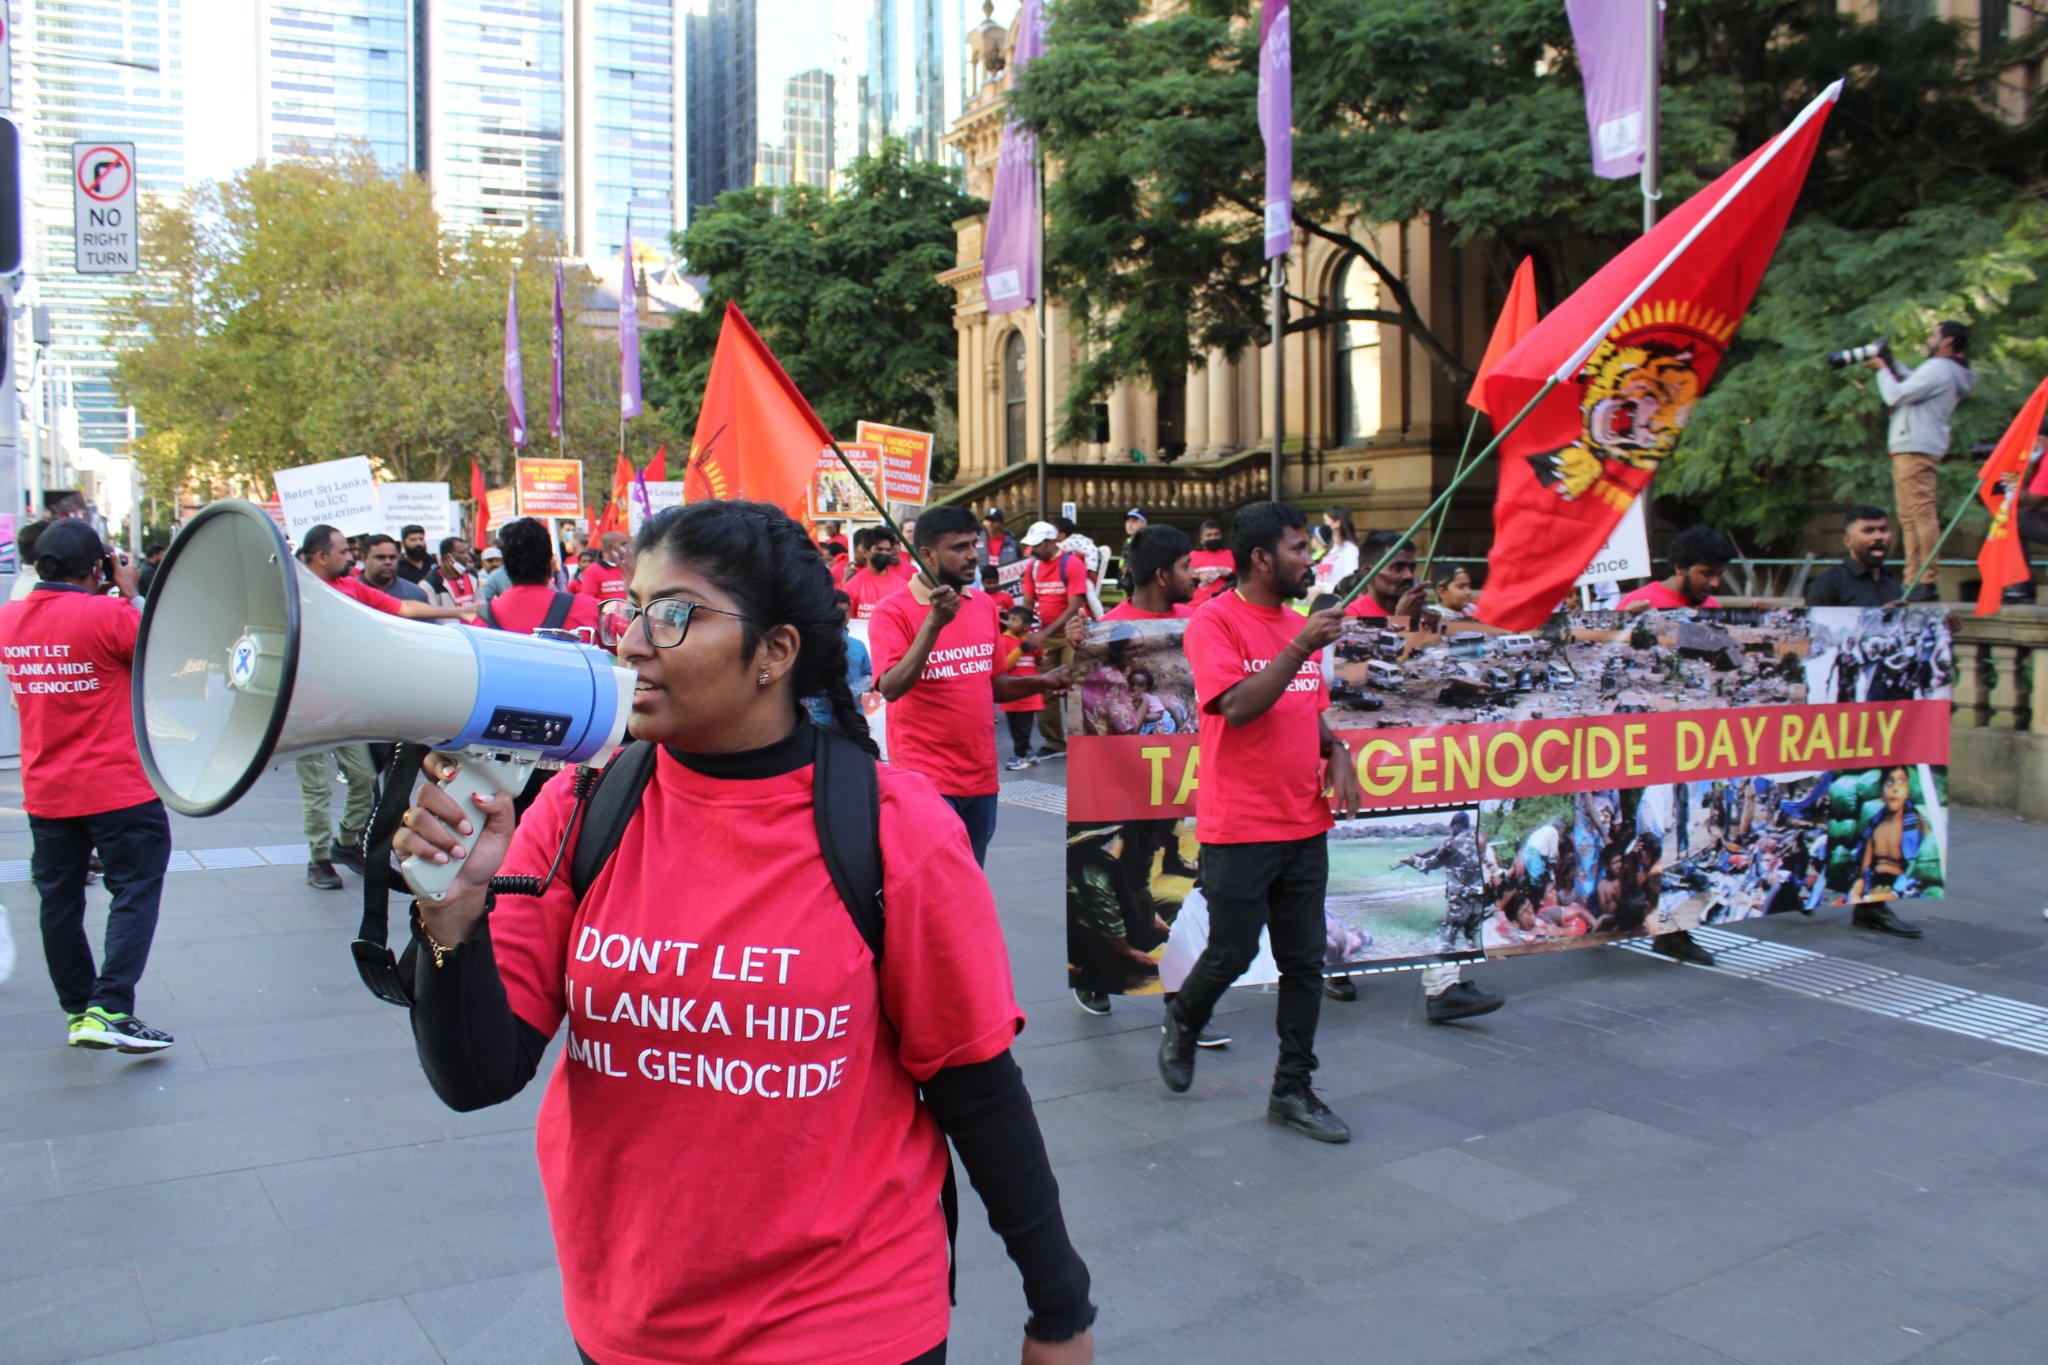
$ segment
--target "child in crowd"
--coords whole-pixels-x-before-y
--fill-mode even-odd
[[[1025,607],[1010,605],[1003,608],[1003,637],[998,643],[997,675],[1034,676],[1040,671],[1041,652],[1026,649],[1024,642],[1032,628],[1031,612]],[[1013,746],[1013,757],[1004,764],[1007,771],[1020,771],[1033,765],[1039,756],[1032,746],[1032,734],[1036,716],[1047,704],[1041,694],[1034,693],[1017,700],[997,703],[998,709],[1004,713]],[[986,571],[985,580],[993,576],[993,569]],[[990,591],[1000,602],[1006,599]]]
[[[1015,604],[1015,597],[1001,588],[999,569],[992,565],[984,565],[981,570],[981,579],[982,587],[997,608],[1000,615],[1006,619]]]

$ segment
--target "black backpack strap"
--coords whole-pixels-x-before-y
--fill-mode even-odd
[[[395,958],[388,946],[392,840],[410,800],[428,747],[411,743],[400,743],[382,777],[383,786],[366,834],[363,916],[351,951],[364,984],[377,997],[404,1008],[412,1003]]]
[[[540,629],[561,629],[565,625],[573,605],[574,598],[568,593],[560,591],[554,591],[549,608],[540,624]]]
[[[576,834],[570,869],[571,887],[579,904],[619,845],[655,769],[659,748],[649,741],[632,741],[615,754],[602,771]]]
[[[836,730],[814,726],[814,817],[821,851],[831,880],[878,966],[883,955],[884,933],[883,869],[879,833],[879,794],[876,759]]]

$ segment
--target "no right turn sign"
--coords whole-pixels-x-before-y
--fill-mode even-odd
[[[136,207],[136,179],[134,143],[81,141],[73,143],[75,269],[82,274],[132,274],[138,272],[139,240]]]

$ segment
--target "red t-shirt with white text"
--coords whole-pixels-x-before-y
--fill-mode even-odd
[[[924,774],[942,795],[954,796],[991,795],[1000,789],[991,712],[994,670],[1001,629],[995,606],[985,593],[964,594],[957,615],[941,630],[921,674],[905,694],[888,703],[887,716],[890,762]],[[869,643],[877,679],[903,659],[930,609],[908,591],[884,599],[869,622]]]
[[[497,594],[489,603],[490,618],[499,629],[522,634],[529,633],[543,623],[553,602],[554,589],[545,584],[516,585]],[[598,616],[598,598],[570,593],[571,602],[563,629],[596,628]]]
[[[1136,607],[1133,601],[1127,599],[1104,613],[1104,620],[1153,620],[1186,619],[1194,615],[1193,603],[1175,603],[1170,612],[1163,614],[1144,611]]]
[[[1327,831],[1334,823],[1324,792],[1320,714],[1329,705],[1320,656],[1309,658],[1271,709],[1243,726],[1231,726],[1216,707],[1223,693],[1265,667],[1299,634],[1304,618],[1286,607],[1259,608],[1232,591],[1215,598],[1194,613],[1185,630],[1184,643],[1199,708],[1200,771],[1196,795],[1198,840],[1206,845],[1299,840]]]
[[[601,604],[606,601],[624,601],[627,596],[627,575],[622,567],[601,562],[585,567],[575,582],[575,592]]]
[[[1651,609],[1683,609],[1698,606],[1706,608],[1718,608],[1721,604],[1717,598],[1710,596],[1700,603],[1691,603],[1661,580],[1657,580],[1636,589],[1622,596],[1616,604],[1616,609],[1624,609],[1636,603],[1646,603]]]
[[[948,1335],[947,1241],[939,1200],[947,1145],[915,1087],[944,1068],[981,1063],[1007,1050],[1022,1025],[999,921],[960,824],[919,775],[879,768],[885,947],[880,972],[829,877],[816,836],[811,768],[761,780],[728,780],[694,773],[665,752],[620,845],[579,906],[564,876],[541,898],[501,896],[488,924],[496,960],[514,1014],[550,1037],[567,1021],[568,1039],[540,1105],[535,1142],[561,1269],[565,1312],[575,1340],[608,1365],[659,1365],[681,1361],[760,1365],[829,1360],[847,1365],[902,1365]],[[554,859],[573,800],[569,773],[552,780],[520,824],[503,871],[541,877]]]
[[[1032,559],[1022,579],[1021,590],[1025,602],[1036,610],[1036,624],[1041,628],[1048,626],[1067,610],[1070,599],[1080,601],[1080,615],[1087,616],[1087,570],[1080,555],[1063,551],[1051,561]]]
[[[0,608],[0,655],[20,718],[23,807],[28,814],[53,820],[120,810],[158,799],[139,761],[131,708],[131,668],[141,615],[129,602],[66,585],[41,584],[22,599]]]
[[[908,582],[892,570],[885,574],[877,574],[871,569],[864,569],[845,583],[843,588],[850,600],[851,619],[864,621],[872,619],[876,607],[884,600],[905,590]]]

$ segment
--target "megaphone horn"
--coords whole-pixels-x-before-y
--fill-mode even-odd
[[[134,660],[133,717],[144,772],[170,808],[187,816],[212,816],[234,804],[272,761],[356,741],[405,740],[458,752],[459,772],[447,788],[460,802],[479,790],[518,792],[539,760],[580,763],[608,755],[623,739],[634,679],[600,649],[502,632],[414,621],[372,610],[331,589],[300,565],[269,515],[250,501],[224,499],[204,508],[171,543],[148,594]],[[406,881],[422,896],[443,893],[459,866],[405,861]]]

